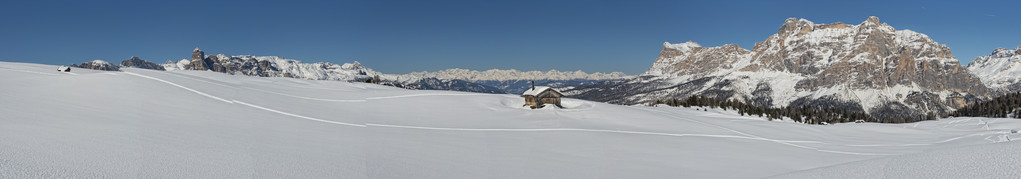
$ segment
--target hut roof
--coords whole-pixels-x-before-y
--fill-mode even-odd
[[[544,91],[548,89],[550,89],[550,87],[546,86],[535,86],[534,89],[530,89],[526,91],[522,94],[522,96],[531,95],[531,96],[535,96]]]

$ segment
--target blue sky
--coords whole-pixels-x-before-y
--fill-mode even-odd
[[[964,64],[999,47],[1014,48],[1021,44],[1021,3],[1008,1],[655,1],[419,1],[195,1],[178,0],[162,2],[134,1],[0,1],[0,60],[49,64],[68,64],[100,59],[116,62],[135,56],[159,63],[188,58],[192,49],[199,46],[209,54],[280,56],[309,62],[326,61],[337,63],[357,61],[384,73],[405,73],[415,71],[432,71],[450,68],[487,69],[550,70],[600,72],[618,71],[633,74],[644,72],[656,58],[664,41],[674,42],[696,41],[704,46],[735,44],[747,49],[775,32],[787,17],[805,18],[816,23],[843,22],[857,25],[869,16],[877,16],[897,29],[909,29],[923,33],[950,47],[954,55]]]

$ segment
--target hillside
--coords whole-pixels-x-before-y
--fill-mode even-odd
[[[852,162],[901,156],[922,155],[945,149],[969,146],[1009,149],[1020,135],[1009,132],[1021,128],[1020,120],[984,118],[954,118],[908,124],[862,124],[808,125],[740,116],[730,111],[667,107],[622,106],[574,99],[564,99],[565,109],[525,109],[519,96],[428,90],[409,90],[371,84],[272,77],[252,77],[204,71],[158,71],[123,67],[120,72],[100,71],[76,68],[70,73],[58,72],[50,65],[0,62],[0,112],[0,174],[0,178],[200,178],[212,176],[223,178],[668,178],[680,176],[694,178],[757,178]],[[1016,159],[983,161],[979,166],[1010,166]],[[955,162],[967,162],[970,158],[955,158]],[[1004,145],[988,145],[992,143],[1012,143]]]

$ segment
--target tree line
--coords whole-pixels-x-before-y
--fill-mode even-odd
[[[959,117],[982,117],[1003,118],[1010,117],[1019,118],[1018,112],[1021,112],[1021,91],[1000,96],[988,101],[974,103],[966,106],[951,113],[950,116]],[[1010,114],[1014,114],[1011,117]]]
[[[911,121],[932,120],[936,119],[937,115],[931,113],[911,119],[895,118],[879,120],[867,113],[861,110],[849,110],[840,108],[830,107],[797,106],[775,107],[769,107],[747,104],[737,100],[721,99],[696,95],[694,95],[683,100],[676,98],[663,99],[650,102],[649,105],[663,104],[675,107],[684,107],[689,108],[693,106],[713,108],[720,108],[724,110],[736,110],[741,115],[764,117],[768,120],[788,118],[797,122],[809,124],[826,124],[852,122],[860,121],[865,122],[902,123]]]

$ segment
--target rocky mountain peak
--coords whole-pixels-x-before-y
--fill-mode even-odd
[[[205,58],[204,52],[200,50],[197,46],[193,52],[191,59],[192,61],[201,60]]]
[[[144,69],[161,70],[165,70],[165,68],[161,65],[148,61],[142,59],[136,56],[133,56],[127,60],[123,60],[121,63],[122,68],[123,67],[130,68],[140,68]]]
[[[990,88],[998,92],[1004,92],[1021,91],[1021,46],[1014,49],[997,48],[989,55],[975,58],[967,67],[971,72],[980,77],[983,83]]]
[[[74,67],[88,69],[96,70],[111,71],[119,71],[119,66],[117,66],[105,61],[96,59],[92,61],[79,64],[72,64],[69,66]]]
[[[780,28],[777,33],[781,38],[796,34],[800,35],[814,30],[814,23],[805,19],[788,18]]]
[[[862,24],[870,23],[875,24],[880,24],[880,19],[878,17],[874,16],[869,16],[866,21],[865,20]]]
[[[1001,57],[999,58],[1006,57],[1010,57],[1012,56],[1021,54],[1021,46],[1018,47],[1014,49],[1000,48],[995,49],[990,55],[990,56],[995,57]]]
[[[354,70],[358,70],[367,69],[366,67],[361,64],[357,61],[352,62],[354,63],[346,63],[342,65],[342,68],[345,69]]]

